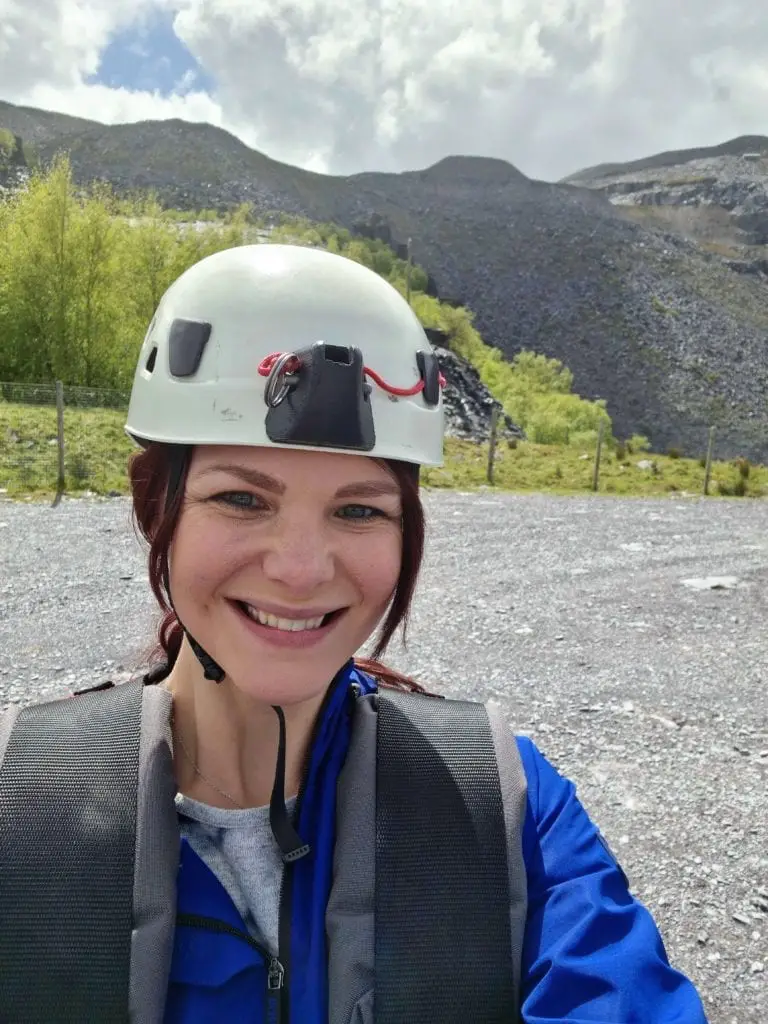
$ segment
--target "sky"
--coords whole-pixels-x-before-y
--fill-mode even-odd
[[[529,176],[551,181],[596,163],[637,159],[663,150],[714,145],[741,134],[768,134],[768,7],[753,0],[0,0],[0,99],[112,123],[175,117],[218,125],[274,158],[313,170],[339,174],[424,168],[451,154],[505,158]]]

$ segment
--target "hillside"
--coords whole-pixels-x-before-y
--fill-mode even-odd
[[[648,159],[624,164],[603,165],[576,173],[565,180],[608,198],[618,213],[630,216],[639,222],[675,230],[684,236],[703,244],[705,249],[727,257],[758,261],[765,258],[764,248],[768,243],[768,137],[747,135],[713,148],[664,153]],[[762,268],[754,267],[754,273],[762,272]]]
[[[313,174],[273,161],[215,127],[173,121],[108,127],[64,117],[59,131],[54,115],[0,105],[0,124],[32,140],[43,163],[61,149],[69,151],[77,181],[107,179],[123,191],[152,187],[166,204],[184,209],[227,208],[249,201],[259,215],[280,210],[339,225],[401,245],[410,237],[414,259],[431,274],[433,289],[443,298],[468,305],[485,340],[509,357],[526,348],[561,359],[574,373],[574,389],[585,396],[606,398],[617,436],[647,433],[657,448],[673,445],[697,454],[704,448],[708,426],[718,426],[718,453],[768,459],[767,368],[763,353],[768,324],[768,301],[761,273],[740,273],[741,251],[723,253],[671,221],[635,216],[619,181],[580,175],[556,185],[533,181],[502,161],[457,156],[420,171],[338,177]],[[728,211],[728,189],[764,194],[756,176],[760,161],[726,152],[720,159],[744,165],[744,176],[717,187],[708,215],[729,218],[738,207],[738,231],[748,232],[750,204],[738,202]],[[686,216],[685,195],[674,185],[669,205]],[[618,175],[658,172],[635,167]],[[747,243],[760,237],[755,219]],[[662,173],[675,177],[674,163]]]

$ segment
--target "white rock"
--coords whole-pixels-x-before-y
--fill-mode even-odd
[[[712,590],[735,589],[740,585],[740,581],[737,577],[731,576],[714,576],[710,577],[685,579],[681,581],[683,585],[691,589],[703,591],[704,590]]]

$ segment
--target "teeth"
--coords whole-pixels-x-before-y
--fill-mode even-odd
[[[284,631],[300,631],[320,628],[323,623],[325,615],[305,620],[293,620],[282,618],[266,613],[255,607],[250,605],[245,605],[247,612],[251,618],[260,623]]]

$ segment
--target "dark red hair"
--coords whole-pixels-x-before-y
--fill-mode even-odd
[[[166,511],[165,498],[172,467],[171,450],[168,445],[152,442],[146,448],[132,456],[128,465],[133,501],[133,516],[136,527],[149,546],[149,578],[151,587],[162,612],[156,643],[149,653],[149,661],[175,663],[183,638],[183,629],[172,608],[165,582],[168,570],[168,553],[182,507],[186,470],[182,475],[172,501]],[[405,635],[413,594],[422,560],[424,544],[424,515],[413,465],[392,460],[385,461],[400,485],[402,500],[402,556],[400,573],[389,610],[378,635],[371,659],[355,659],[355,664],[363,671],[375,676],[381,685],[425,693],[420,685],[406,676],[381,664],[379,660],[397,629],[402,626]]]

